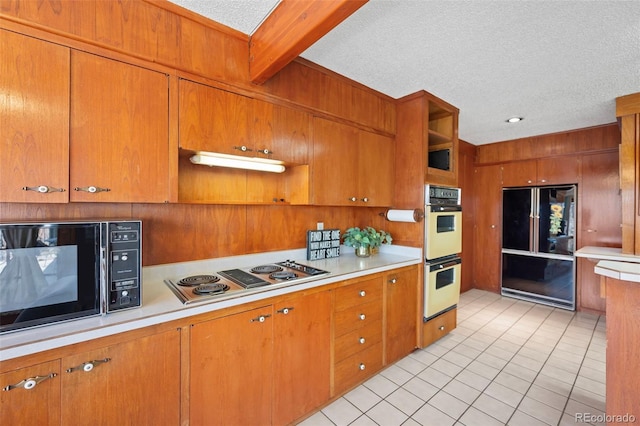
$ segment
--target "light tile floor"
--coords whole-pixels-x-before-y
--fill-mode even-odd
[[[492,293],[474,289],[462,294],[458,307],[458,327],[449,334],[426,348],[414,352],[386,369],[302,422],[300,426],[367,425],[392,426],[396,425],[475,426],[510,425],[518,426],[596,424],[605,411],[605,317],[567,311],[505,297]]]

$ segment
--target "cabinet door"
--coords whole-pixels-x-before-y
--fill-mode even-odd
[[[359,204],[358,191],[358,178],[360,159],[358,158],[359,134],[358,129],[339,123],[315,117],[313,123],[314,142],[313,147],[312,184],[313,202],[317,205],[327,205],[346,206]]]
[[[474,287],[495,292],[500,292],[501,238],[501,211],[502,203],[501,172],[499,165],[481,167],[475,168],[474,192],[476,196],[474,203],[476,222],[474,229],[474,257],[473,261]]]
[[[581,159],[582,174],[578,187],[578,248],[589,246],[620,247],[622,238],[621,224],[621,198],[619,191],[618,152],[613,152],[588,155],[583,155]],[[605,299],[600,297],[600,276],[594,273],[594,262],[578,257],[576,286],[578,293],[580,307],[604,313],[605,309]]]
[[[386,351],[386,365],[391,364],[412,352],[417,346],[418,295],[418,267],[411,267],[389,273],[386,277],[386,328],[385,333]]]
[[[273,158],[295,165],[308,164],[309,160],[309,152],[311,125],[311,117],[309,113],[280,106],[274,104],[273,109],[272,131],[273,139],[271,142],[272,150],[274,151]]]
[[[177,425],[180,421],[180,332],[173,330],[104,348],[63,358],[62,389],[62,425],[142,425]]]
[[[561,184],[577,183],[579,175],[579,156],[563,156],[561,157],[553,157],[537,160],[537,185]]]
[[[191,329],[190,360],[190,423],[194,425],[252,425],[269,424],[271,420],[273,348],[273,306],[269,306],[193,325]]]
[[[242,147],[249,149],[251,144],[249,138],[249,110],[252,99],[238,95],[188,80],[180,79],[179,84],[179,141],[180,148],[195,151],[205,151],[237,155],[243,155]]]
[[[393,139],[388,137],[364,131],[359,131],[359,147],[358,158],[356,162],[352,167],[356,165],[359,167],[357,196],[361,204],[371,206],[391,206],[393,203],[393,193],[395,162],[395,147]]]
[[[529,186],[536,185],[537,164],[537,160],[529,160],[523,161],[511,162],[501,165],[502,179],[502,187],[510,187]]]
[[[71,65],[71,137],[70,148],[71,188],[71,201],[110,202],[166,202],[169,198],[168,75],[139,67],[73,50]]]
[[[56,360],[9,372],[0,375],[0,425],[26,425],[51,426],[60,424],[60,361]]]
[[[41,202],[46,203],[67,202],[69,198],[68,186],[69,166],[68,160],[69,148],[69,85],[70,55],[68,48],[0,29],[0,153],[0,201],[13,202]],[[51,192],[40,192],[36,189],[42,186],[42,191],[49,187]],[[34,188],[29,191],[22,188]]]
[[[325,403],[329,399],[330,371],[330,327],[331,295],[329,290],[281,302],[275,306],[274,337],[274,362],[273,425],[283,425],[288,424]]]

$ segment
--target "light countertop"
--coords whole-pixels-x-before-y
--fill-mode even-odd
[[[594,268],[595,273],[601,275],[619,280],[640,283],[640,263],[623,262],[606,260],[600,260]]]
[[[290,250],[143,267],[142,276],[142,306],[139,308],[39,327],[0,334],[0,361],[128,331],[272,297],[333,283],[365,275],[422,263],[422,251],[418,248],[389,245],[383,245],[379,254],[366,258],[355,257],[353,248],[342,246],[340,258],[306,261],[306,249]],[[163,280],[228,269],[252,267],[257,265],[282,261],[288,259],[329,271],[329,275],[323,275],[316,280],[305,281],[297,284],[293,281],[245,290],[187,305],[182,304]]]
[[[640,256],[629,254],[622,254],[622,248],[589,246],[586,246],[581,248],[574,253],[576,257],[581,257],[590,259],[595,261],[604,260],[616,261],[623,262],[640,263]]]

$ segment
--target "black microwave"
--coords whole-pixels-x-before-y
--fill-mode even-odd
[[[72,221],[0,223],[0,332],[5,332],[98,315],[141,306],[141,250],[142,224],[140,220],[111,220],[107,221]]]

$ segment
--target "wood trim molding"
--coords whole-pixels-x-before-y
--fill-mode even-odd
[[[616,98],[616,116],[620,117],[633,114],[640,114],[640,92],[636,93],[623,96]]]
[[[262,84],[279,71],[301,53],[367,2],[369,0],[326,0],[313,2],[290,0],[282,0],[270,15],[264,21],[250,38],[249,57],[251,81],[256,84]]]

